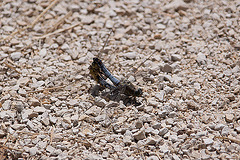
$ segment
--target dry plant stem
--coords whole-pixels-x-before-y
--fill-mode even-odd
[[[29,28],[33,28],[35,25],[44,14],[58,2],[60,0],[54,0],[56,1],[52,1],[54,2],[50,4],[37,18],[29,25],[23,28],[19,29],[11,34],[5,38],[1,40],[0,41],[1,42],[5,41],[6,40],[11,40],[13,36]]]
[[[63,23],[65,19],[66,19],[72,15],[72,12],[71,11],[69,12],[62,18],[56,23],[54,25],[47,33],[53,32],[55,30],[59,27],[59,25]]]
[[[240,144],[240,140],[235,139],[226,137],[215,136],[215,138],[221,139],[224,140],[231,141],[235,143]]]
[[[36,135],[45,134],[43,135],[48,135],[48,133],[35,133],[27,132],[17,131],[17,133],[25,134]]]
[[[7,135],[7,139],[6,140],[3,144],[4,146],[6,144],[9,138],[9,132]]]
[[[5,61],[3,63],[8,67],[12,69],[18,73],[21,74],[21,72],[16,69],[16,68],[9,64]]]
[[[33,38],[34,40],[37,39],[42,39],[50,36],[58,33],[63,32],[67,30],[71,29],[81,24],[82,23],[79,23],[75,24],[71,26],[64,29],[60,29],[52,33],[47,34],[39,37],[35,37]]]
[[[113,29],[111,29],[110,33],[109,33],[107,38],[105,42],[103,47],[101,48],[103,49],[100,49],[97,55],[98,59],[99,58],[101,57],[101,53],[104,49],[108,42],[111,34],[113,31]]]
[[[5,159],[6,158],[5,154],[6,150],[2,147],[0,147],[0,159]]]
[[[19,68],[22,67],[14,63],[11,59],[7,58],[6,60],[13,65],[19,67]]]
[[[47,90],[47,91],[56,89],[63,88],[66,86],[64,85],[65,86],[60,86],[56,87],[48,88],[35,91],[30,91],[27,93],[35,93],[42,92]]]
[[[54,125],[51,130],[50,141],[50,145],[51,145],[53,140],[54,134]]]
[[[12,147],[8,147],[4,145],[0,145],[0,149],[1,147],[5,149],[14,150],[18,151],[23,152],[22,150],[13,148]]]
[[[138,68],[142,66],[146,61],[150,59],[153,54],[157,52],[156,50],[151,54],[150,54],[148,58],[145,60],[137,67],[135,72],[134,73],[135,75],[138,71]]]
[[[44,14],[57,3],[58,3],[59,0],[56,0],[52,2],[40,15],[34,20],[30,26],[30,28],[33,28],[35,25]]]

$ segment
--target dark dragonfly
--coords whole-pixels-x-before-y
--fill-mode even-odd
[[[102,50],[103,50],[107,43],[111,33],[114,31],[112,30],[111,30],[102,49],[98,52],[98,54],[96,58],[93,58],[93,62],[92,63],[89,67],[90,73],[93,78],[101,87],[101,89],[99,89],[96,85],[97,89],[92,89],[92,95],[94,96],[98,95],[99,90],[106,88],[107,88],[111,91],[105,94],[108,96],[102,96],[108,99],[114,100],[116,101],[123,100],[125,104],[133,104],[138,105],[142,104],[136,101],[136,97],[138,97],[142,96],[143,92],[141,88],[136,88],[128,79],[120,80],[113,76],[100,59],[98,58],[97,57],[101,57],[100,55]],[[137,67],[135,73],[136,73],[138,68],[146,62],[156,51],[154,51],[150,56]],[[106,81],[107,77],[113,83],[111,84]]]
[[[138,97],[142,95],[142,89],[138,88],[137,88],[128,80],[119,80],[110,73],[110,72],[99,58],[93,58],[93,61],[89,68],[90,72],[90,73],[95,81],[97,81],[100,85],[109,89],[113,92],[117,92],[116,91],[127,96]],[[109,78],[112,83],[112,84],[109,83],[104,79]]]

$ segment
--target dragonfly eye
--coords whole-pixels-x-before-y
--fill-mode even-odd
[[[135,91],[135,96],[141,96],[143,93],[141,88],[137,89],[137,91]]]

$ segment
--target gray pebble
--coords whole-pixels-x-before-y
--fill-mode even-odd
[[[12,54],[10,55],[12,60],[16,61],[20,59],[22,55],[22,53],[20,52],[12,52],[14,53],[10,53]]]
[[[38,148],[37,147],[33,147],[29,149],[29,152],[31,156],[33,156],[37,154],[38,150]]]
[[[7,100],[2,104],[2,108],[5,110],[9,110],[12,102],[10,101],[12,100]]]
[[[145,139],[145,131],[142,129],[136,133],[133,134],[134,139],[138,141],[138,140],[142,140]]]
[[[79,12],[80,8],[80,6],[75,4],[73,4],[69,6],[70,10],[73,12]]]
[[[137,54],[135,53],[137,52],[130,52],[123,54],[124,57],[128,59],[135,59]]]
[[[50,145],[49,144],[46,148],[46,151],[50,153],[50,154],[54,152],[55,150],[55,148]]]
[[[210,138],[205,138],[207,139],[203,139],[203,142],[206,146],[211,145],[215,142]]]
[[[175,62],[176,61],[180,61],[181,60],[181,56],[176,54],[172,54],[171,56],[171,60]]]
[[[196,61],[197,59],[198,64],[203,65],[207,64],[206,63],[206,59],[207,60],[205,55],[204,54],[200,52],[201,53],[198,53],[197,57]]]
[[[47,53],[47,50],[44,48],[39,51],[39,55],[42,57],[45,57]]]
[[[20,113],[23,111],[24,107],[24,106],[23,102],[19,101],[17,101],[14,106],[15,106],[16,110]]]
[[[163,68],[162,66],[162,71],[164,72],[171,73],[173,70],[172,66],[168,64],[164,64]]]
[[[27,126],[24,124],[14,124],[10,126],[15,130],[21,130],[25,128]]]
[[[103,115],[97,115],[99,116],[95,117],[95,121],[98,122],[103,121],[107,118],[106,114],[101,114]]]
[[[99,115],[99,114],[101,110],[102,109],[96,106],[94,106],[92,107],[84,113],[86,114],[95,116]]]
[[[230,132],[230,128],[226,126],[222,129],[221,134],[223,136],[228,136],[229,132]]]
[[[135,125],[136,128],[139,129],[143,127],[143,123],[141,121],[137,121]]]
[[[124,136],[123,139],[124,144],[127,145],[131,145],[132,143],[133,138],[130,136]]]
[[[69,55],[63,55],[62,58],[64,61],[68,61],[72,60],[71,56]]]
[[[37,113],[43,113],[47,110],[43,107],[38,106],[34,108],[33,111]]]
[[[168,133],[169,130],[167,128],[163,128],[159,130],[159,135],[162,136],[163,136],[167,133]]]
[[[0,60],[1,60],[9,56],[9,55],[4,53],[0,53]]]
[[[157,142],[157,140],[151,137],[148,137],[146,140],[146,144],[149,145],[155,145]]]
[[[217,130],[221,130],[226,126],[223,124],[217,124],[214,129]]]
[[[7,32],[11,32],[14,31],[14,27],[8,26],[3,26],[2,29]]]

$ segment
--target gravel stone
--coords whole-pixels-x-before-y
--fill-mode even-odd
[[[21,52],[12,52],[14,53],[10,53],[12,54],[10,55],[12,60],[16,61],[20,59],[22,55]]]
[[[88,114],[86,115],[91,115],[95,116],[99,115],[99,114],[101,110],[101,108],[94,106],[92,107],[84,113]]]
[[[225,117],[226,122],[230,123],[233,122],[234,118],[234,115],[232,114],[226,114]]]
[[[12,104],[11,100],[7,100],[2,104],[2,108],[5,110],[9,110],[11,106],[11,102]]]
[[[205,138],[207,139],[203,139],[203,142],[206,146],[211,145],[215,142],[211,139],[209,138]]]
[[[156,156],[153,155],[149,157],[148,156],[146,160],[158,160],[160,159]]]
[[[50,145],[49,144],[46,148],[46,151],[50,153],[51,155],[55,150],[55,148]]]
[[[38,148],[37,147],[33,147],[29,149],[29,152],[31,156],[33,156],[37,154],[38,150]]]
[[[226,126],[223,124],[218,124],[215,126],[215,130],[221,130]]]
[[[146,140],[146,144],[149,145],[155,145],[157,143],[156,139],[152,138],[153,137],[148,137]]]
[[[31,98],[29,101],[32,107],[33,106],[39,106],[40,104],[39,100],[38,100],[35,98]]]
[[[43,113],[47,110],[43,107],[40,107],[38,106],[34,108],[33,111],[37,113]]]
[[[207,64],[206,63],[206,56],[202,53],[200,52],[197,56],[197,60],[198,64],[203,65]]]
[[[176,54],[172,54],[171,56],[171,60],[175,62],[176,61],[180,61],[181,60],[181,56]]]
[[[228,136],[229,132],[230,132],[230,128],[226,126],[222,129],[221,134],[223,136]]]
[[[137,54],[135,53],[137,52],[130,52],[123,54],[124,57],[128,59],[135,59]]]
[[[8,26],[3,26],[3,28],[2,29],[7,32],[11,32],[14,31],[14,27]]]
[[[133,135],[134,139],[138,141],[138,140],[142,140],[145,139],[145,132],[142,128],[141,130],[134,134]]]
[[[23,102],[19,101],[17,101],[14,106],[15,106],[16,110],[20,113],[23,111],[24,107],[24,106]]]
[[[189,6],[182,0],[175,0],[170,3],[164,6],[163,9],[164,11],[173,10],[184,10],[188,9]]]
[[[159,135],[162,136],[163,136],[167,133],[168,133],[169,130],[167,128],[163,128],[159,130]]]
[[[21,130],[25,128],[27,126],[24,124],[14,124],[10,126],[15,130]]]
[[[22,112],[22,118],[23,120],[28,119],[30,119],[38,116],[38,113],[33,111],[32,109],[24,109]]]
[[[47,53],[47,50],[44,48],[39,51],[39,55],[42,57],[45,57]]]
[[[143,123],[141,121],[137,121],[135,125],[136,128],[139,129],[143,127]]]
[[[127,145],[131,145],[132,141],[133,138],[130,136],[124,136],[123,139],[124,144]]]
[[[164,64],[163,68],[162,69],[163,72],[171,73],[173,70],[173,68],[168,64]]]

